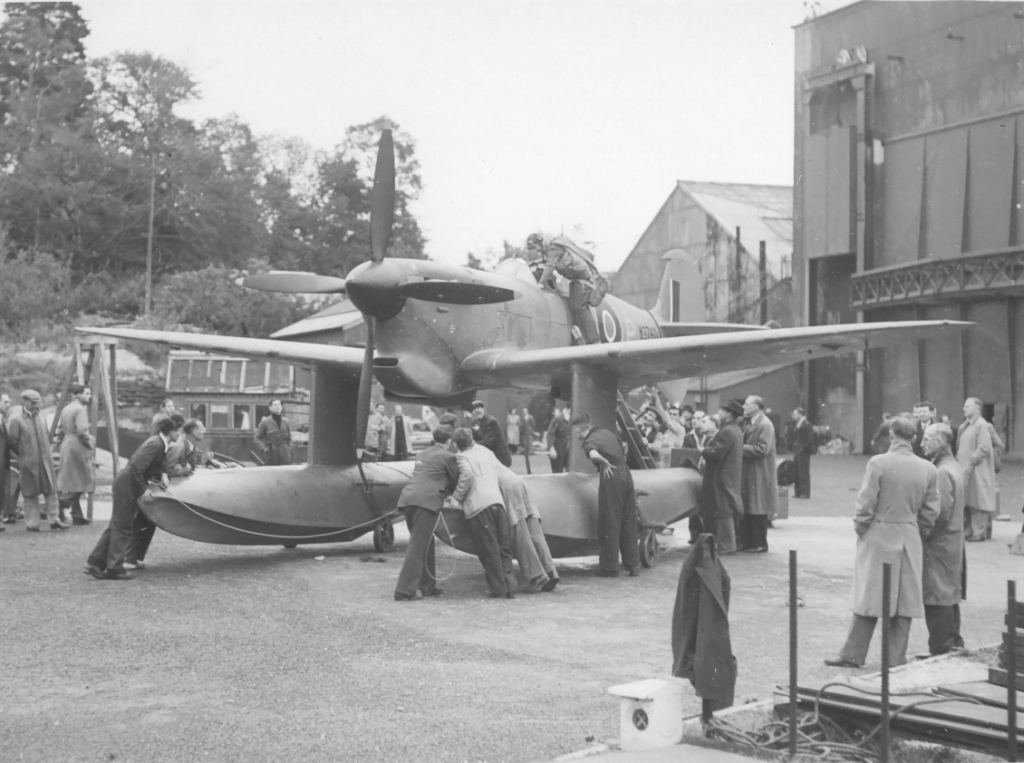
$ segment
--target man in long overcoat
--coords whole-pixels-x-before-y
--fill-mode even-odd
[[[65,521],[64,511],[70,508],[73,525],[85,525],[92,522],[83,515],[80,499],[81,495],[95,492],[95,442],[90,433],[88,406],[92,398],[91,390],[83,385],[76,384],[70,389],[73,399],[61,412],[56,434],[60,452],[60,463],[57,480],[60,520]]]
[[[575,415],[571,422],[582,444],[582,450],[598,470],[600,476],[598,498],[599,576],[617,577],[619,573],[619,556],[621,551],[622,563],[628,570],[630,576],[639,576],[639,557],[637,506],[632,474],[626,462],[625,454],[618,436],[612,431],[593,426],[588,413]]]
[[[743,411],[748,423],[744,431],[742,492],[744,511],[743,529],[740,544],[747,552],[760,553],[768,551],[767,532],[768,522],[777,512],[778,489],[776,459],[776,440],[774,426],[765,413],[763,399],[753,395],[747,397],[743,405]]]
[[[813,427],[807,418],[803,408],[799,407],[792,412],[793,427],[791,440],[789,444],[796,468],[796,479],[794,487],[794,497],[809,499],[811,486],[810,477],[810,464],[811,456],[814,450],[814,434]]]
[[[25,501],[26,513],[26,530],[39,531],[41,523],[39,501],[40,496],[44,501],[44,511],[52,530],[66,530],[70,527],[59,520],[56,496],[56,475],[49,443],[49,435],[40,409],[41,397],[36,390],[25,390],[22,394],[22,410],[10,419],[8,433],[11,450],[18,454],[21,491]]]
[[[973,397],[966,400],[964,406],[965,421],[959,426],[957,459],[964,472],[966,516],[968,520],[966,541],[981,541],[989,537],[992,517],[996,511],[995,488],[995,473],[993,455],[993,446],[987,423],[981,416],[981,401]]]
[[[918,428],[911,417],[901,416],[894,419],[890,427],[891,444],[888,452],[873,457],[869,460],[856,503],[855,530],[858,535],[851,600],[853,618],[847,639],[837,658],[826,660],[825,665],[844,667],[863,667],[878,617],[883,616],[882,605],[883,563],[891,563],[891,587],[890,622],[889,659],[892,666],[904,665],[912,618],[924,616],[922,589],[923,569],[922,537],[931,533],[940,509],[937,485],[937,469],[932,463],[916,456],[911,444]]]
[[[964,643],[959,631],[959,603],[962,598],[962,578],[964,559],[964,488],[963,471],[951,452],[953,432],[946,424],[931,424],[926,429],[921,442],[922,452],[937,466],[937,485],[940,503],[940,511],[933,530],[924,539],[922,588],[926,622],[929,633],[929,650],[932,655],[944,654],[955,648],[963,647]]]
[[[743,520],[743,504],[741,490],[743,459],[743,437],[738,422],[743,413],[742,404],[736,400],[729,400],[722,405],[717,415],[720,428],[701,452],[704,471],[702,485],[701,516],[703,531],[714,535],[718,541],[720,554],[736,552],[736,523]],[[705,431],[710,435],[714,430],[714,419],[708,416]]]
[[[270,402],[270,414],[262,419],[253,439],[266,456],[265,465],[284,465],[291,464],[292,452],[292,439],[289,419],[283,417],[283,406],[281,400],[277,399]]]

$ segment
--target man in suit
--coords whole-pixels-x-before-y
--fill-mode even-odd
[[[722,404],[717,415],[719,428],[701,453],[704,470],[702,486],[701,515],[704,532],[715,535],[721,553],[726,554],[736,552],[736,523],[741,521],[744,513],[741,489],[743,466],[743,435],[738,423],[743,415],[743,404],[737,400],[729,400]],[[705,429],[710,435],[711,425],[706,423]]]
[[[41,396],[36,390],[25,390],[22,394],[22,411],[11,418],[8,427],[8,440],[12,451],[18,454],[21,490],[27,510],[26,530],[39,531],[41,523],[39,501],[41,497],[44,502],[44,511],[52,530],[67,530],[70,526],[59,520],[56,497],[57,481],[49,440],[49,435],[40,410]]]
[[[281,400],[275,399],[270,402],[270,415],[264,417],[259,424],[253,440],[266,457],[265,465],[284,465],[291,464],[292,452],[292,438],[289,420],[283,416],[283,405]]]
[[[910,416],[898,416],[890,426],[891,445],[887,453],[874,456],[869,461],[856,502],[854,522],[857,540],[851,601],[853,617],[847,639],[837,658],[825,660],[825,664],[834,667],[863,667],[878,617],[890,617],[889,659],[892,666],[904,665],[912,619],[925,615],[921,585],[923,566],[922,537],[930,535],[937,519],[940,505],[937,487],[937,470],[933,464],[914,455],[912,444],[918,425]],[[888,613],[882,610],[883,563],[892,564],[892,586],[895,592]]]
[[[549,450],[555,454],[550,457],[552,473],[561,473],[567,470],[568,465],[572,428],[567,417],[569,409],[555,410],[548,428],[546,437]]]
[[[939,514],[931,533],[923,537],[923,570],[922,589],[926,623],[929,634],[929,651],[931,655],[939,655],[964,646],[959,627],[959,603],[963,596],[962,581],[964,558],[964,524],[965,488],[962,469],[951,451],[953,436],[952,429],[945,424],[932,424],[925,430],[922,442],[923,452],[937,466],[937,486],[939,497]]]
[[[813,427],[807,418],[803,408],[799,407],[793,410],[791,417],[793,424],[789,446],[793,453],[796,470],[796,479],[794,487],[795,498],[810,499],[810,461],[814,446],[814,438]]]
[[[182,477],[190,475],[203,462],[203,454],[196,446],[205,437],[205,427],[199,419],[191,419],[186,422],[181,414],[175,413],[170,417],[176,430],[175,437],[164,456],[162,470],[169,477]],[[135,513],[132,530],[132,540],[126,552],[124,566],[132,570],[144,569],[146,565],[144,560],[156,530],[156,525],[140,510]]]
[[[398,578],[394,594],[395,601],[410,601],[416,599],[418,590],[424,596],[438,596],[443,592],[436,582],[434,532],[444,499],[453,493],[458,484],[459,472],[457,457],[446,448],[453,433],[447,426],[439,426],[433,430],[433,444],[419,453],[416,457],[413,474],[400,495],[397,505],[404,513],[410,537],[404,562]]]
[[[614,432],[593,426],[588,413],[575,415],[571,422],[582,444],[582,450],[598,470],[600,477],[598,496],[599,575],[606,577],[619,577],[619,552],[631,578],[640,575],[639,556],[637,504],[632,476],[619,438]]]
[[[512,463],[511,455],[501,426],[497,420],[486,413],[485,404],[479,400],[474,400],[471,407],[474,422],[471,428],[475,441],[491,450],[501,464],[510,467]]]
[[[87,561],[84,572],[100,580],[131,580],[133,576],[124,569],[124,560],[133,536],[132,528],[139,500],[146,504],[153,499],[148,485],[151,480],[158,480],[165,489],[170,484],[163,465],[166,452],[177,437],[178,431],[173,418],[165,416],[157,420],[156,433],[143,442],[130,458],[127,468],[120,471],[114,481],[112,494],[113,504],[110,524],[104,531]]]
[[[924,432],[931,424],[935,423],[936,415],[936,409],[929,401],[921,401],[914,405],[912,412],[918,428],[912,446],[915,454],[922,458],[929,458],[924,450],[923,445]]]

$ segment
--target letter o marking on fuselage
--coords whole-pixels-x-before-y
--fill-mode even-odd
[[[606,308],[601,308],[600,313],[600,327],[603,341],[607,343],[612,343],[618,341],[621,333],[620,326],[617,316],[610,310]]]

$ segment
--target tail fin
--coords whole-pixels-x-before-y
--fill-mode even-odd
[[[651,312],[660,323],[701,323],[706,321],[704,294],[704,280],[701,272],[699,255],[679,248],[669,250],[661,258],[666,264],[663,274],[658,300]]]

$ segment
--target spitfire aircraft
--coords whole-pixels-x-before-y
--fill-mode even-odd
[[[297,272],[270,272],[244,278],[245,287],[288,293],[345,293],[366,320],[366,350],[328,344],[128,329],[88,328],[82,332],[262,359],[284,360],[312,367],[309,463],[305,464],[197,473],[162,490],[142,509],[163,530],[201,542],[244,545],[286,545],[349,541],[371,531],[387,547],[398,496],[411,475],[413,462],[362,462],[361,455],[375,378],[394,401],[443,406],[467,405],[479,389],[550,390],[555,397],[570,401],[574,412],[589,412],[596,425],[615,428],[620,389],[731,370],[775,366],[915,340],[971,325],[949,321],[896,322],[785,328],[658,322],[652,314],[608,294],[595,310],[601,343],[575,344],[567,295],[539,282],[525,261],[509,259],[492,273],[430,261],[386,257],[394,214],[395,174],[391,131],[382,132],[371,198],[371,260],[354,268],[345,279]],[[597,541],[597,475],[577,444],[573,445],[569,474],[525,476],[534,505],[538,505],[551,552],[562,556],[592,553]],[[696,511],[700,477],[691,469],[635,470],[634,476],[642,517],[648,526],[665,526]],[[447,513],[438,537],[462,550],[471,551],[458,512]],[[651,559],[658,540],[649,531],[641,542],[642,557]]]

